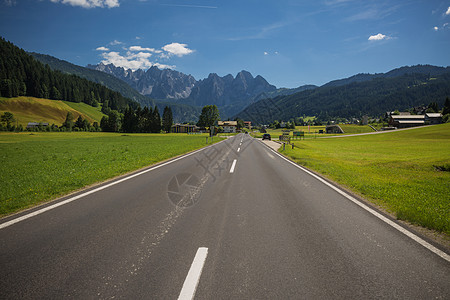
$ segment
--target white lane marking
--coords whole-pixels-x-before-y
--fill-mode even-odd
[[[241,148],[239,147],[237,150],[237,152],[239,152]]]
[[[110,183],[99,187],[76,196],[70,198],[65,200],[43,208],[1,224],[0,225],[0,230],[22,221],[58,207],[79,199],[117,184],[141,175],[162,167],[172,163],[190,156],[217,144],[215,144],[197,150],[161,164],[131,175]]]
[[[271,150],[280,157],[286,161],[310,175],[320,181],[334,190],[346,198],[381,220],[399,231],[442,258],[450,263],[450,256],[446,253],[435,247],[418,236],[389,219],[384,216],[368,206],[364,204],[348,194],[328,182],[319,176],[313,173],[299,165],[291,161],[275,151]]]
[[[234,173],[235,168],[237,161],[237,159],[234,159],[234,160],[231,167],[230,172],[230,173]]]
[[[267,151],[267,155],[272,159],[276,158],[268,152]]]
[[[184,300],[193,299],[195,295],[196,289],[198,285],[203,268],[205,262],[207,257],[208,248],[204,247],[200,247],[197,251],[190,269],[187,276],[185,280],[181,291],[178,298],[180,300]]]

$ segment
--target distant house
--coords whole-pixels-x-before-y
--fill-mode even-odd
[[[228,133],[235,133],[237,129],[237,121],[218,121],[218,126],[222,127],[223,128],[223,132]]]
[[[247,129],[251,130],[252,126],[251,125],[251,121],[244,121],[244,125]]]
[[[46,127],[49,126],[49,123],[43,123],[33,122],[29,122],[27,125],[26,129],[27,127],[27,129],[36,128],[40,126]]]
[[[172,133],[191,133],[198,132],[198,127],[195,125],[184,124],[180,124],[176,123],[178,124],[172,125],[171,130]]]
[[[428,124],[434,125],[435,124],[441,124],[442,122],[442,117],[443,117],[441,113],[426,113],[425,116],[425,120],[427,123]]]
[[[425,115],[419,115],[401,114],[399,115],[391,115],[389,121],[389,125],[393,127],[400,128],[406,128],[420,126],[425,125]]]

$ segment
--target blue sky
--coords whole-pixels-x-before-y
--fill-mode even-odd
[[[404,65],[427,64],[442,66],[450,66],[450,1],[424,0],[420,1],[348,0],[238,0],[0,0],[0,35],[25,50],[48,54],[82,66],[104,62],[131,68],[148,68],[153,65],[172,68],[200,79],[207,77],[209,73],[216,73],[222,76],[229,74],[235,75],[242,70],[248,70],[255,76],[259,74],[278,87],[295,87],[307,84],[322,85],[331,80],[343,78],[359,73],[381,73]]]

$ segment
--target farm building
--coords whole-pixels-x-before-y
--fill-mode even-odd
[[[329,133],[344,133],[344,132],[340,126],[338,125],[327,125],[326,127],[326,131],[327,135]]]
[[[437,124],[441,124],[442,122],[442,117],[443,117],[441,113],[426,113],[425,116],[425,120],[427,123],[432,125]]]
[[[198,132],[198,128],[196,125],[182,124],[174,124],[176,125],[172,125],[171,130],[172,133],[189,133]]]
[[[402,114],[398,115],[391,115],[389,121],[389,125],[398,128],[405,128],[419,126],[425,125],[425,115],[409,115]]]

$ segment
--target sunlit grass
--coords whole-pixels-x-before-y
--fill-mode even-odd
[[[202,147],[206,144],[206,135],[168,134],[129,134],[74,132],[71,133],[0,133],[0,216],[11,213],[94,183],[102,181]]]
[[[428,127],[405,131],[393,132],[377,135],[359,136],[335,139],[313,139],[294,142],[297,147],[293,150],[288,146],[284,152],[300,164],[317,171],[364,196],[393,213],[400,219],[450,234],[450,172],[444,171],[450,164],[450,123]]]

